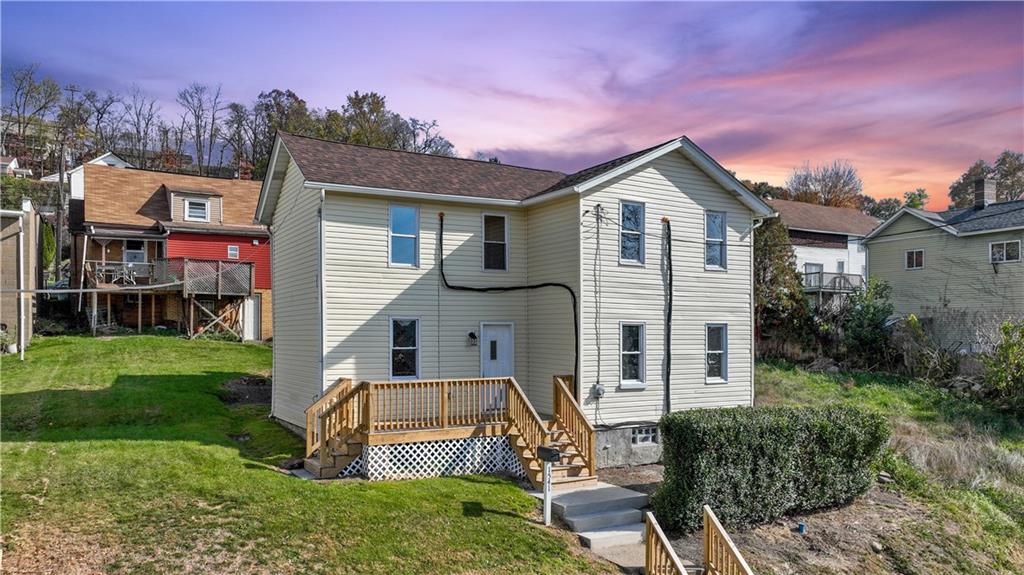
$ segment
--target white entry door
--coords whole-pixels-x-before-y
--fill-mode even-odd
[[[261,315],[261,295],[247,298],[243,301],[242,312],[242,322],[243,340],[250,341],[260,339],[261,329],[260,321]]]
[[[514,344],[513,325],[509,323],[482,323],[481,328],[481,377],[498,377],[514,375]]]

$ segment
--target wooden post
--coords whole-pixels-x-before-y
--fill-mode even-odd
[[[188,297],[189,293],[188,271],[189,267],[189,262],[188,258],[183,258],[182,277],[182,282],[183,297]]]
[[[217,267],[216,286],[217,298],[220,299],[222,291],[222,276],[223,272],[222,267],[222,261],[217,259]]]
[[[91,308],[90,312],[91,322],[91,327],[92,335],[95,336],[96,334],[97,315],[98,301],[98,292],[91,292]]]
[[[137,333],[141,334],[142,328],[142,308],[143,304],[144,294],[140,293],[137,296]]]
[[[448,380],[442,380],[441,385],[440,408],[441,428],[447,428],[449,423],[448,418]]]
[[[366,409],[366,414],[365,416],[368,436],[374,431],[375,407],[374,387],[372,382],[366,382],[367,396]]]
[[[151,294],[151,327],[155,328],[156,324],[156,316],[155,312],[156,308],[156,293]]]

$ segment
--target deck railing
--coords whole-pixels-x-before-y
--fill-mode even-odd
[[[645,515],[645,573],[649,575],[687,575],[687,572],[660,527],[653,513],[647,511]]]
[[[306,420],[306,457],[312,456],[315,451],[320,448],[321,439],[319,421],[322,415],[352,388],[352,380],[345,378],[340,378],[333,384],[311,405],[305,410]]]
[[[254,264],[249,262],[183,258],[159,258],[149,262],[132,262],[85,260],[85,271],[91,285],[102,283],[117,285],[163,285],[165,290],[181,291],[186,295],[246,296],[251,294],[254,281]]]
[[[154,274],[154,263],[140,262],[133,262],[90,260],[85,260],[85,266],[86,274],[93,285],[100,283],[119,285],[132,285],[154,283],[150,280]]]
[[[862,288],[865,284],[863,276],[856,274],[817,272],[805,273],[803,277],[803,283],[805,291],[824,291],[851,292],[858,288]]]
[[[524,441],[527,448],[536,454],[538,447],[548,443],[549,432],[543,421],[539,416],[514,378],[510,377],[508,389],[508,422],[510,426],[514,426]]]
[[[584,461],[591,476],[596,476],[596,433],[594,427],[587,419],[571,392],[573,375],[553,376],[553,389],[554,417],[560,423],[579,454]]]
[[[704,558],[705,572],[709,575],[754,575],[735,545],[714,514],[710,507],[705,505],[703,509],[704,513]]]

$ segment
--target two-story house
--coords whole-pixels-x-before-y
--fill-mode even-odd
[[[72,254],[74,287],[95,290],[78,298],[79,309],[87,312],[94,330],[110,324],[140,329],[153,326],[171,327],[193,335],[208,329],[232,331],[244,339],[261,340],[272,334],[271,279],[269,234],[264,226],[251,223],[259,194],[260,182],[177,174],[101,164],[87,163],[81,167],[82,198],[73,201],[70,212],[75,239]]]
[[[972,207],[935,212],[905,207],[867,236],[870,274],[887,282],[892,288],[891,299],[897,315],[914,314],[926,322],[940,345],[967,351],[983,351],[994,343],[999,323],[1004,319],[1024,320],[1024,267],[1021,252],[1024,235],[1024,200],[996,202],[995,182],[990,179],[975,181],[975,201]]]
[[[819,305],[832,301],[836,296],[842,297],[863,286],[868,273],[866,244],[864,238],[879,224],[878,220],[856,209],[826,206],[804,202],[776,199],[768,199],[769,205],[778,212],[779,216],[788,229],[788,235],[793,248],[797,268],[803,275],[804,290],[814,304]]]
[[[669,410],[753,404],[752,247],[753,230],[774,211],[685,136],[572,174],[344,144],[279,133],[255,219],[270,226],[274,239],[274,381],[272,416],[306,430],[310,455],[323,445],[317,469],[324,477],[350,465],[376,477],[425,474],[447,466],[418,467],[426,445],[436,454],[466,453],[466,443],[505,433],[519,454],[536,454],[537,443],[563,435],[573,446],[565,480],[585,476],[598,466],[657,460],[657,420]],[[537,465],[526,457],[528,476]],[[339,463],[328,455],[347,454]]]

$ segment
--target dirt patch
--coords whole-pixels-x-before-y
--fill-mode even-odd
[[[629,467],[601,468],[598,473],[600,480],[615,485],[651,495],[662,481],[664,473],[664,466],[660,464],[653,464]]]
[[[224,384],[221,396],[223,401],[229,405],[252,404],[271,404],[271,379],[261,376],[245,376],[238,379],[230,381]]]
[[[106,566],[114,556],[111,546],[99,537],[85,535],[72,530],[63,529],[33,521],[28,521],[21,525],[15,533],[9,536],[4,535],[4,547],[11,549],[3,555],[3,573],[14,575],[66,574],[71,575],[91,575],[107,573]]]

